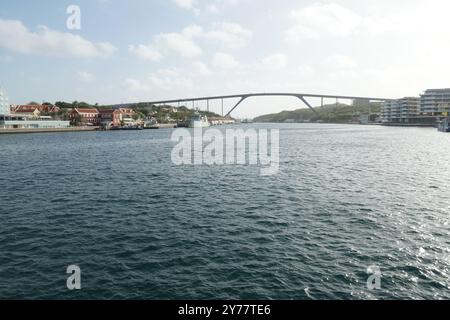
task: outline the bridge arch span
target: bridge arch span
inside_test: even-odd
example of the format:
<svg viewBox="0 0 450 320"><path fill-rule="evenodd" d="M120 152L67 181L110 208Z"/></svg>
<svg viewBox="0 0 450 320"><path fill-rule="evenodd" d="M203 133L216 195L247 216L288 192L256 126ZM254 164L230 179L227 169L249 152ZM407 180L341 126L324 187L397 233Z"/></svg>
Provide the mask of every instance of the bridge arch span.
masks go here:
<svg viewBox="0 0 450 320"><path fill-rule="evenodd" d="M147 103L155 105L162 104L168 104L188 102L207 101L209 106L209 101L214 100L219 100L230 99L234 99L239 98L239 100L226 114L226 116L230 116L233 111L244 101L252 97L278 96L279 97L295 97L299 99L309 108L314 112L317 113L313 106L307 101L307 98L315 98L328 99L356 100L362 100L383 102L392 100L393 99L379 98L367 97L349 96L329 95L315 94L293 93L248 93L246 94L227 95L219 96L200 97L194 98L187 98L170 100L152 101Z"/></svg>

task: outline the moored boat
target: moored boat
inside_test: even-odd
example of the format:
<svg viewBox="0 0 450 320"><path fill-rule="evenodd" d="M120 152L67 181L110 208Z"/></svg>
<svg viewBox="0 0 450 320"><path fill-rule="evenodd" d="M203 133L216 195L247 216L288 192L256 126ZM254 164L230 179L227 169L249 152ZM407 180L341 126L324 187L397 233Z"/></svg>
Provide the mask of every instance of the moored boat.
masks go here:
<svg viewBox="0 0 450 320"><path fill-rule="evenodd" d="M195 112L190 121L189 126L191 128L199 128L210 127L210 124L208 119L207 116L202 116L200 113L196 112Z"/></svg>

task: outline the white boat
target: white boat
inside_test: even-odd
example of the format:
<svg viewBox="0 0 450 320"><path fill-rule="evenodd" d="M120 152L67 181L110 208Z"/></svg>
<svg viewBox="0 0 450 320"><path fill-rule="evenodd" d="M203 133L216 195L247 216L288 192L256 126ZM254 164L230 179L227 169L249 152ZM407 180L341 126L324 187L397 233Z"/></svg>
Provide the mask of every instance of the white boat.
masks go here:
<svg viewBox="0 0 450 320"><path fill-rule="evenodd" d="M442 120L438 123L438 130L441 132L450 132L450 118L446 118Z"/></svg>
<svg viewBox="0 0 450 320"><path fill-rule="evenodd" d="M210 127L210 124L208 120L207 116L203 116L196 112L192 117L190 121L189 126L191 128L199 128Z"/></svg>

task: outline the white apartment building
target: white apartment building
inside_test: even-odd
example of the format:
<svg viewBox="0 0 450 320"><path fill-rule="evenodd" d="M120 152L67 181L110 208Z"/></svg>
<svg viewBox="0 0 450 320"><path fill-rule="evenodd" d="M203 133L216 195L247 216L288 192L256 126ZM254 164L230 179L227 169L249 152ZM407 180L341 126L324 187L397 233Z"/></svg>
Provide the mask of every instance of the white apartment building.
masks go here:
<svg viewBox="0 0 450 320"><path fill-rule="evenodd" d="M403 123L407 124L410 123L414 123L416 118L420 115L420 97L406 97L401 99L391 100L386 101L382 106L381 110L381 114L382 122L387 123Z"/></svg>
<svg viewBox="0 0 450 320"><path fill-rule="evenodd" d="M450 89L429 89L424 92L421 96L421 101L420 110L423 115L432 116L436 116L450 113Z"/></svg>

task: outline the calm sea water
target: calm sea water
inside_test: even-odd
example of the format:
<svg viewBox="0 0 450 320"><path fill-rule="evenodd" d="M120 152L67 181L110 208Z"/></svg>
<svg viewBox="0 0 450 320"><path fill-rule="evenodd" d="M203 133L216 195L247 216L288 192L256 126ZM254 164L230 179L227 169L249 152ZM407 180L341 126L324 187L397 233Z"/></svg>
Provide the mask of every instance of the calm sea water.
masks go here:
<svg viewBox="0 0 450 320"><path fill-rule="evenodd" d="M0 298L175 299L345 299L450 298L450 136L431 129L309 124L305 125L250 125L257 128L280 128L280 173L274 176L261 177L256 166L174 166L169 159L173 144L170 140L171 130L132 132L105 132L0 136ZM74 263L82 269L82 290L74 292L66 289L66 267ZM381 290L367 290L367 268L374 265L382 271Z"/></svg>

